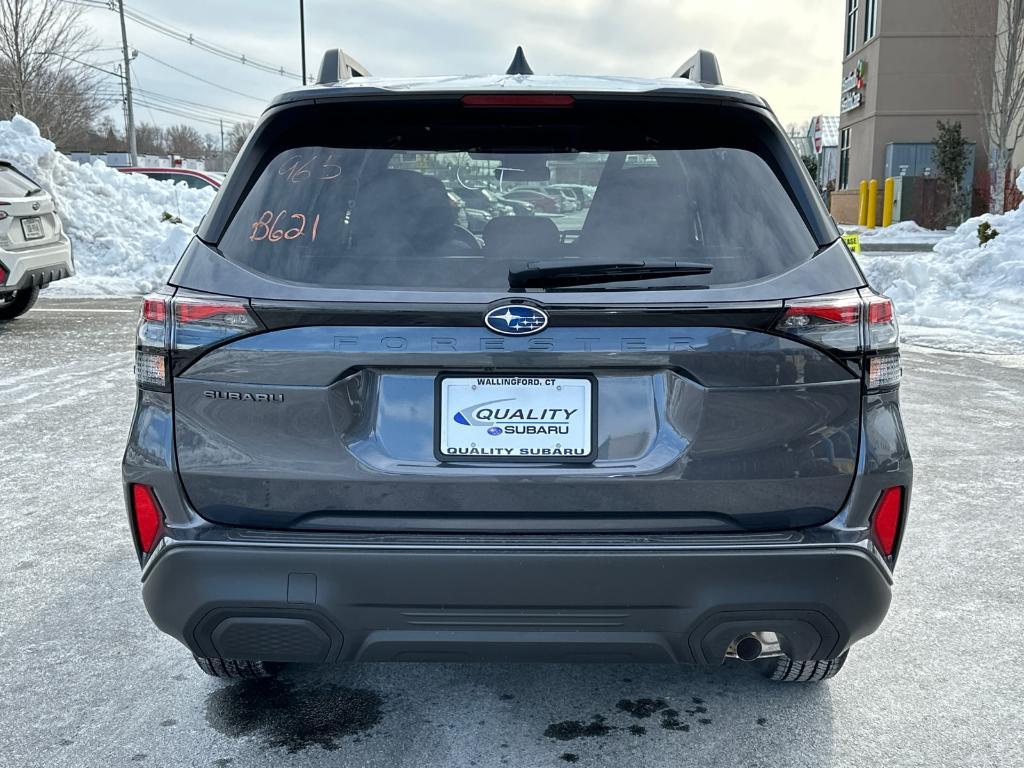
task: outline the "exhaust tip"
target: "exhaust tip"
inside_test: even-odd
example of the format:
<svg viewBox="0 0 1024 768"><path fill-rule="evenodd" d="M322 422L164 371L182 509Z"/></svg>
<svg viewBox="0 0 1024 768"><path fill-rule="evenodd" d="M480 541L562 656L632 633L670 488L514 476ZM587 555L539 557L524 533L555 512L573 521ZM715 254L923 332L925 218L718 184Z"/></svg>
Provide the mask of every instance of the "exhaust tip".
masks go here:
<svg viewBox="0 0 1024 768"><path fill-rule="evenodd" d="M747 634L737 639L735 643L735 651L736 657L744 661L752 661L757 659L761 656L763 648L761 640L751 634Z"/></svg>

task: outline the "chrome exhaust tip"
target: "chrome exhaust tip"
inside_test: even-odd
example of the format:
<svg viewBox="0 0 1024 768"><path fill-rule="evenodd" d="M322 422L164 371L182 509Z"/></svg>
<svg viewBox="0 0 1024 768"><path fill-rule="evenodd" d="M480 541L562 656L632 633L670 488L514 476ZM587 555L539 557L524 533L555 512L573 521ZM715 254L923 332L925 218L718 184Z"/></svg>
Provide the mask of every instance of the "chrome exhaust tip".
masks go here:
<svg viewBox="0 0 1024 768"><path fill-rule="evenodd" d="M745 661L752 661L760 657L763 649L762 643L757 637L752 634L747 634L738 639L735 643L735 652L738 659Z"/></svg>
<svg viewBox="0 0 1024 768"><path fill-rule="evenodd" d="M776 632L749 632L739 636L731 643L726 652L726 657L739 659L748 662L763 658L777 657L783 655L780 642Z"/></svg>

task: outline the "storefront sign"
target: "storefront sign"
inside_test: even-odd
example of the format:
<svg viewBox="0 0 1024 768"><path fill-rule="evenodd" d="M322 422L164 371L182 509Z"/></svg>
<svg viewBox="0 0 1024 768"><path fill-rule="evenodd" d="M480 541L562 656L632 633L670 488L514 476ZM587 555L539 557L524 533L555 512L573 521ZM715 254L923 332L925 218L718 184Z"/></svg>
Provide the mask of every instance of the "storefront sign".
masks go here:
<svg viewBox="0 0 1024 768"><path fill-rule="evenodd" d="M861 106L863 102L863 93L866 86L866 64L865 60L859 60L854 71L844 78L842 85L840 113L846 113Z"/></svg>

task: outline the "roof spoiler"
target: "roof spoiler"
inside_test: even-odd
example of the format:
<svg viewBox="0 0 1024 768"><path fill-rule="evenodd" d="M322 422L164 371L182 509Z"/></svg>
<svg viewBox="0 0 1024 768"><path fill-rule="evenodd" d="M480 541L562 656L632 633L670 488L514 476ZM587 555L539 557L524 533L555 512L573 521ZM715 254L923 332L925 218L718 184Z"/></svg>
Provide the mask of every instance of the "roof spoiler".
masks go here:
<svg viewBox="0 0 1024 768"><path fill-rule="evenodd" d="M676 70L672 77L689 79L707 85L722 85L722 80L717 58L712 52L701 49Z"/></svg>
<svg viewBox="0 0 1024 768"><path fill-rule="evenodd" d="M324 53L321 64L317 83L322 85L336 83L354 77L370 77L369 71L353 58L345 53L341 48L329 49Z"/></svg>

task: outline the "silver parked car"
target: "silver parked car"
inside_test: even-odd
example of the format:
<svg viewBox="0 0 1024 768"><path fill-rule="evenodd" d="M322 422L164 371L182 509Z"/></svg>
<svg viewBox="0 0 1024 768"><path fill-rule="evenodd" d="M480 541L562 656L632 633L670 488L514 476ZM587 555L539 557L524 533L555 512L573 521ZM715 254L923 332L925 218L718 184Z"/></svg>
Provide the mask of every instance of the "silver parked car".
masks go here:
<svg viewBox="0 0 1024 768"><path fill-rule="evenodd" d="M70 241L65 234L52 197L33 180L6 161L0 161L0 321L11 320L25 313L36 302L40 289L54 281L68 277L74 273Z"/></svg>

